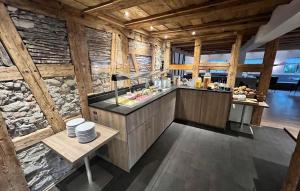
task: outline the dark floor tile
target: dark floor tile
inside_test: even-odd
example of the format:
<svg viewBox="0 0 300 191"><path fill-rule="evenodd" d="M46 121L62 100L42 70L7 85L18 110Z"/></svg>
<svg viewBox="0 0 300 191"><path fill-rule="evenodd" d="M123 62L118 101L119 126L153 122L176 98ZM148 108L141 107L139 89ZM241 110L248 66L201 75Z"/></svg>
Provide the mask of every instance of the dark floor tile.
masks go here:
<svg viewBox="0 0 300 191"><path fill-rule="evenodd" d="M228 135L223 133L206 130L176 123L173 123L149 149L128 173L97 157L94 158L91 163L101 167L103 172L103 170L112 175L112 180L105 186L99 179L96 182L100 188L104 186L106 191L141 190L186 191L195 191L199 190L204 191L258 191L279 190L282 183L286 175L291 155L296 145L283 131L265 127L254 129L254 139ZM67 188L71 185L80 184L86 182L85 171L83 167L71 176L58 185L58 188ZM77 176L81 174L82 179L80 183ZM96 174L102 174L96 167Z"/></svg>
<svg viewBox="0 0 300 191"><path fill-rule="evenodd" d="M154 190L159 191L183 191L185 186L185 181L181 179L180 179L173 175L168 173L163 173L160 178L153 187Z"/></svg>

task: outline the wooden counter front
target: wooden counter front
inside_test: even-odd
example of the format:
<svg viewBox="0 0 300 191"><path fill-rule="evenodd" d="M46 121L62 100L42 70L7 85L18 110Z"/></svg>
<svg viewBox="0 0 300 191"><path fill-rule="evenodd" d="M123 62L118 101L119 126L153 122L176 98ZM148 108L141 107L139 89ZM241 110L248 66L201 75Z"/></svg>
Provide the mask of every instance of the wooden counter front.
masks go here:
<svg viewBox="0 0 300 191"><path fill-rule="evenodd" d="M176 91L173 91L165 95L137 110L127 115L118 114L113 112L107 111L93 107L90 107L91 120L97 123L110 127L119 131L119 134L115 138L115 139L108 143L108 151L107 155L102 158L106 159L124 170L129 172L133 166L146 151L155 141L172 122L174 120L176 100Z"/></svg>
<svg viewBox="0 0 300 191"><path fill-rule="evenodd" d="M192 89L177 89L176 110L175 115L176 119L180 119L182 120L189 121L205 125L221 128L225 128L228 120L231 105L232 97L232 92L224 92L204 91L200 91Z"/></svg>
<svg viewBox="0 0 300 191"><path fill-rule="evenodd" d="M224 92L200 90L189 88L183 88L179 87L144 105L133 111L128 114L117 113L104 108L90 107L91 120L97 123L110 127L119 131L119 133L115 138L115 139L108 143L108 152L100 155L105 159L117 166L128 172L147 150L163 132L174 120L175 118L225 129L228 118L232 97L232 92Z"/></svg>

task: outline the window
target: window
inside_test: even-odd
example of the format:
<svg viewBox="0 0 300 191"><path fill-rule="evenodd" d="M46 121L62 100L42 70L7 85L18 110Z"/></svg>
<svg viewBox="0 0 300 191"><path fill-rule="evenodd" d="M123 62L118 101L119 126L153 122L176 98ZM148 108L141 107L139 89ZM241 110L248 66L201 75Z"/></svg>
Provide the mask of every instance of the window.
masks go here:
<svg viewBox="0 0 300 191"><path fill-rule="evenodd" d="M300 73L300 58L290 58L286 60L284 64L284 73Z"/></svg>
<svg viewBox="0 0 300 191"><path fill-rule="evenodd" d="M246 59L244 63L245 64L262 64L263 63L263 59Z"/></svg>

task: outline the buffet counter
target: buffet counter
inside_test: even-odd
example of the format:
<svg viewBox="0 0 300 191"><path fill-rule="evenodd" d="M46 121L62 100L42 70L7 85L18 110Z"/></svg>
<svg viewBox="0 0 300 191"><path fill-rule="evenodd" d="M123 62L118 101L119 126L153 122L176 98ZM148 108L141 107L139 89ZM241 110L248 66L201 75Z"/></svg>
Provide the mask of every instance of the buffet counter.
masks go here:
<svg viewBox="0 0 300 191"><path fill-rule="evenodd" d="M232 98L232 92L228 91L219 91L200 89L185 87L171 87L155 94L146 99L138 105L131 106L117 105L109 100L113 97L113 92L110 92L89 97L89 103L91 120L97 123L110 127L119 131L115 139L108 143L108 149L101 152L101 156L124 170L129 171L139 159L164 131L175 119L185 120L218 128L225 129L228 119ZM120 95L126 95L126 90L120 90Z"/></svg>

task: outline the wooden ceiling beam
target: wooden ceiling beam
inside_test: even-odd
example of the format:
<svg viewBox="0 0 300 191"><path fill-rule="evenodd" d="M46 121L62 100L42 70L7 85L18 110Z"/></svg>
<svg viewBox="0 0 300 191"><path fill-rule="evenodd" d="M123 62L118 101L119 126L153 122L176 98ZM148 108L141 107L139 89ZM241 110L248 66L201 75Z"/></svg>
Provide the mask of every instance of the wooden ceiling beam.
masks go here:
<svg viewBox="0 0 300 191"><path fill-rule="evenodd" d="M104 3L101 3L95 6L89 7L83 10L83 13L93 13L103 11L111 11L113 12L118 11L124 9L125 9L136 6L141 5L141 4L149 2L149 0L115 0L111 0Z"/></svg>
<svg viewBox="0 0 300 191"><path fill-rule="evenodd" d="M237 11L248 10L260 8L261 9L274 6L285 3L288 1L286 0L274 0L254 1L252 0L241 4L241 1L237 0L230 0L226 1L210 3L207 3L196 6L195 5L174 10L167 11L162 13L152 15L138 19L135 19L125 23L125 26L134 28L144 24L149 23L153 24L155 22L178 17L183 16L191 15L195 15L199 18L211 15L217 11L220 12L226 12L232 14L233 14Z"/></svg>
<svg viewBox="0 0 300 191"><path fill-rule="evenodd" d="M123 30L124 24L119 22L119 23L112 21L108 15L105 19L105 15L101 17L88 14L82 15L82 12L76 9L55 0L50 1L34 0L0 0L2 3L22 9L44 15L61 19L66 19L66 17L71 17L81 24L89 27L97 29L117 32L120 35L120 31L123 33L127 32Z"/></svg>
<svg viewBox="0 0 300 191"><path fill-rule="evenodd" d="M110 0L110 1L98 4L98 5L91 7L89 7L83 10L83 13L90 13L98 11L106 8L116 4L122 1L123 0Z"/></svg>
<svg viewBox="0 0 300 191"><path fill-rule="evenodd" d="M203 11L203 10L211 8L215 8L217 6L222 6L227 5L233 2L237 2L237 0L230 0L227 2L223 2L207 3L196 6L195 5L182 8L174 10L167 11L159 14L149 15L151 16L141 18L139 19L135 19L130 21L125 24L127 26L131 26L131 27L143 24L150 22L153 22L165 19L173 18L175 17L188 15Z"/></svg>
<svg viewBox="0 0 300 191"><path fill-rule="evenodd" d="M153 32L150 34L154 35L175 33L180 32L184 32L194 30L198 32L202 31L200 30L211 29L215 28L217 29L219 28L239 26L245 24L256 23L263 24L267 22L270 16L269 14L265 14L261 15L252 17L248 17L239 19L234 19L227 21L217 21L209 23L197 25L191 25L189 26L172 29L159 31Z"/></svg>
<svg viewBox="0 0 300 191"><path fill-rule="evenodd" d="M222 33L214 34L202 35L198 35L186 37L177 38L167 39L170 40L172 42L191 42L193 41L198 37L203 39L203 41L209 41L222 39L232 37L234 37L238 34L235 32L226 32Z"/></svg>

